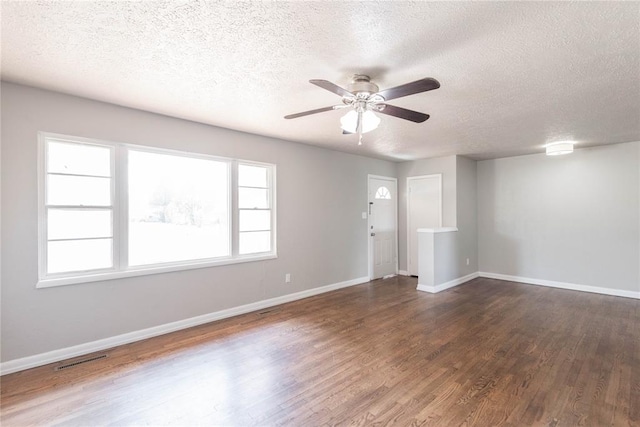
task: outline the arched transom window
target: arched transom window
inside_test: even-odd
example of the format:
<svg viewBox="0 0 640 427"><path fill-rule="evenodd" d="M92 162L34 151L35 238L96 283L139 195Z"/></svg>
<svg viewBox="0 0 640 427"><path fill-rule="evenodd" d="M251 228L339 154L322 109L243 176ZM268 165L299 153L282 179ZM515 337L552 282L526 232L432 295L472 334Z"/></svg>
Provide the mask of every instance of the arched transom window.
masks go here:
<svg viewBox="0 0 640 427"><path fill-rule="evenodd" d="M375 194L375 199L391 199L391 196L389 190L384 186L380 186L377 190Z"/></svg>

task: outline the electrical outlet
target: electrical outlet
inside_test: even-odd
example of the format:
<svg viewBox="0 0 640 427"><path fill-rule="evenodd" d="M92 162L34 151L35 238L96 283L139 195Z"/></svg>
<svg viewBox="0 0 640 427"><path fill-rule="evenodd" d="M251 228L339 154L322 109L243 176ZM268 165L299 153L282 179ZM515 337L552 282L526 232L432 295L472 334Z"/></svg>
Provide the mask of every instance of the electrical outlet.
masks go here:
<svg viewBox="0 0 640 427"><path fill-rule="evenodd" d="M285 283L290 283L291 281L291 275L288 273L286 273L285 276Z"/></svg>
<svg viewBox="0 0 640 427"><path fill-rule="evenodd" d="M466 264L467 266L471 263L470 262L469 258L466 258Z"/></svg>

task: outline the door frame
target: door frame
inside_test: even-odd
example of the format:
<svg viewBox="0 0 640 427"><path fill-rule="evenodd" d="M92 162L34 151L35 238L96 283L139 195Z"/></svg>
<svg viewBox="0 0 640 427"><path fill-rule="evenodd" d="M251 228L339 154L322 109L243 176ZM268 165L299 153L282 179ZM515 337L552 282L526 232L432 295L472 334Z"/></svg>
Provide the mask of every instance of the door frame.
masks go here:
<svg viewBox="0 0 640 427"><path fill-rule="evenodd" d="M398 187L397 179L398 178L378 175L368 174L367 179L367 207L366 211L367 215L367 228L366 233L368 252L368 276L371 281L373 277L373 239L371 239L371 219L369 207L371 188L371 179L378 179L392 181L395 191L394 203L395 221L394 227L395 231L395 274L398 275L398 260L399 258L398 249Z"/></svg>
<svg viewBox="0 0 640 427"><path fill-rule="evenodd" d="M408 177L407 177L406 181L407 201L406 220L407 242L406 263L407 275L410 275L409 266L409 262L411 247L411 237L410 220L411 210L410 185L411 181L428 178L438 178L439 196L439 203L440 207L439 212L439 227L442 227L443 221L443 186L442 173L437 174L432 174Z"/></svg>

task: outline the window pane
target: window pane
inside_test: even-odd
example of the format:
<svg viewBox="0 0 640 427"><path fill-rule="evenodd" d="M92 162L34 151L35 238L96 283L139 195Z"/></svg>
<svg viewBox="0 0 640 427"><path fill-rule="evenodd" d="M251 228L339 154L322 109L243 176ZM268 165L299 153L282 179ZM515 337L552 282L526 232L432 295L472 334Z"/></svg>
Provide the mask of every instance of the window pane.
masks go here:
<svg viewBox="0 0 640 427"><path fill-rule="evenodd" d="M139 265L202 259L230 255L229 223L228 163L219 161L129 150L129 265Z"/></svg>
<svg viewBox="0 0 640 427"><path fill-rule="evenodd" d="M241 210L239 214L240 214L239 223L239 231L269 230L271 229L270 222L270 211L254 210Z"/></svg>
<svg viewBox="0 0 640 427"><path fill-rule="evenodd" d="M48 209L48 222L47 227L49 240L58 239L90 238L101 237L112 237L112 214L110 210L79 210L57 209Z"/></svg>
<svg viewBox="0 0 640 427"><path fill-rule="evenodd" d="M264 188L268 187L267 173L268 171L266 167L256 166L242 165L242 164L238 166L238 176L239 186L256 187L260 187Z"/></svg>
<svg viewBox="0 0 640 427"><path fill-rule="evenodd" d="M239 208L245 208L249 209L258 208L269 208L268 189L248 188L238 188L238 197Z"/></svg>
<svg viewBox="0 0 640 427"><path fill-rule="evenodd" d="M97 239L93 240L63 241L48 242L48 251L47 255L48 259L47 268L48 273L91 270L108 268L112 267L112 239Z"/></svg>
<svg viewBox="0 0 640 427"><path fill-rule="evenodd" d="M48 142L48 172L87 175L92 175L109 177L111 174L111 149L105 147L74 143Z"/></svg>
<svg viewBox="0 0 640 427"><path fill-rule="evenodd" d="M271 231L263 231L261 232L252 232L240 233L239 240L239 254L247 254L265 252L269 252L271 249L271 244L270 239L271 235Z"/></svg>
<svg viewBox="0 0 640 427"><path fill-rule="evenodd" d="M384 186L382 186L377 189L375 196L375 199L391 199L391 196L389 190Z"/></svg>
<svg viewBox="0 0 640 427"><path fill-rule="evenodd" d="M89 206L111 206L111 178L100 178L57 175L48 175L47 200L47 204L54 205Z"/></svg>

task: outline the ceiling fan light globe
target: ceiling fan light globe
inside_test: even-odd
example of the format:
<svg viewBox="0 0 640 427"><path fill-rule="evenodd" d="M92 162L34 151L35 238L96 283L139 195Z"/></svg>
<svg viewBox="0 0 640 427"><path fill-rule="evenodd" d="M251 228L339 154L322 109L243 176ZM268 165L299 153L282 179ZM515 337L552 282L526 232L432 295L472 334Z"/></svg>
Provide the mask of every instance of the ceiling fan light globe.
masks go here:
<svg viewBox="0 0 640 427"><path fill-rule="evenodd" d="M351 110L340 119L342 129L347 132L353 133L357 133L357 128L358 114L355 110ZM362 115L362 133L366 133L371 131L377 128L381 120L380 118L375 115L372 111L365 111Z"/></svg>

